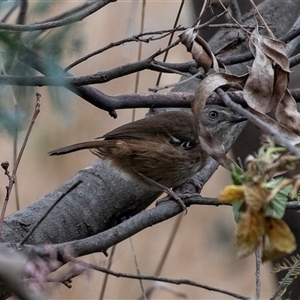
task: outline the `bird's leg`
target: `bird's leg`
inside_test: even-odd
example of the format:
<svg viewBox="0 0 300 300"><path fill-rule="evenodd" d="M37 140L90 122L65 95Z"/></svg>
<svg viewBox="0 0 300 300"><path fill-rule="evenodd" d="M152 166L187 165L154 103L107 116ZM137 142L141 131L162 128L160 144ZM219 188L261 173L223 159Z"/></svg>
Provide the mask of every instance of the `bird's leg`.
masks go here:
<svg viewBox="0 0 300 300"><path fill-rule="evenodd" d="M137 175L141 177L144 181L153 186L156 187L164 192L171 198L178 202L182 208L185 213L187 213L187 208L186 206L179 195L171 189L153 180L146 176L141 173L137 172ZM158 200L157 203L158 203L165 200Z"/></svg>
<svg viewBox="0 0 300 300"><path fill-rule="evenodd" d="M196 193L200 194L201 191L203 187L203 183L195 178L196 177L191 177L193 178L190 178L187 182L191 184L195 187L196 191Z"/></svg>

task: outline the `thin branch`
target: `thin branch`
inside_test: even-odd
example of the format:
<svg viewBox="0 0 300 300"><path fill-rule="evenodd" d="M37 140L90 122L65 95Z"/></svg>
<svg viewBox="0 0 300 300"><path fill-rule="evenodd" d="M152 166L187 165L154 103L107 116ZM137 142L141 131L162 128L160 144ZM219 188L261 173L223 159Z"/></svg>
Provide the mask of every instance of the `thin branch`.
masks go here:
<svg viewBox="0 0 300 300"><path fill-rule="evenodd" d="M20 151L14 164L12 175L9 174L8 169L8 164L7 167L2 162L1 166L4 168L5 172L9 179L9 183L7 187L6 188L7 191L4 203L2 209L0 219L0 236L1 234L2 228L6 210L9 199L15 180L18 167L24 152L29 137L34 124L37 117L40 111L40 99L41 95L38 93L36 93L36 104L33 116L22 145Z"/></svg>
<svg viewBox="0 0 300 300"><path fill-rule="evenodd" d="M229 96L220 88L219 87L216 91L217 93L222 99L227 106L231 108L235 111L244 116L250 121L265 132L270 135L274 137L281 145L286 147L290 152L297 156L300 156L300 152L298 148L295 146L286 138L283 135L279 134L277 130L261 120L252 114L252 113L241 107L241 105L237 104L231 100Z"/></svg>
<svg viewBox="0 0 300 300"><path fill-rule="evenodd" d="M203 70L200 70L199 72L187 78L175 83L166 85L161 87L157 86L152 88L149 88L149 91L156 92L161 90L171 88L169 87L174 87L181 84L185 83L189 81L197 78L202 75L203 77Z"/></svg>
<svg viewBox="0 0 300 300"><path fill-rule="evenodd" d="M290 58L290 67L293 67L299 64L300 62L300 53L299 53L294 56Z"/></svg>
<svg viewBox="0 0 300 300"><path fill-rule="evenodd" d="M185 30L190 27L177 26L177 22L175 22L173 29L169 29L154 31L142 32L115 42L112 42L108 45L92 52L80 58L69 65L63 70L69 71L70 69L87 60L92 57L102 53L112 48L132 42L140 42L147 43L158 40L162 39L170 35L169 44L173 37L176 32L180 32ZM195 29L216 28L238 28L237 24L209 24L213 21L225 13L223 12L217 16L213 17L212 19L207 22L196 27ZM254 29L254 26L245 26L245 28ZM144 37L150 35L161 35L158 37L151 36L149 37ZM165 62L165 57L162 61Z"/></svg>
<svg viewBox="0 0 300 300"><path fill-rule="evenodd" d="M162 39L177 31L182 31L184 27L176 27L178 28L164 30L145 32L131 36L115 42L113 42L106 46L88 54L72 63L63 70L67 71L84 61L85 61L94 56L102 53L114 47L118 46L123 45L130 42L138 42L149 43L149 42ZM152 36L143 38L144 36L148 36L149 35L161 35L158 37L154 37Z"/></svg>
<svg viewBox="0 0 300 300"><path fill-rule="evenodd" d="M254 2L253 0L249 0L253 8L256 13L256 16L259 17L259 18L264 25L268 33L271 38L275 38L275 37L273 33L267 25L265 20L263 16L261 14L257 6Z"/></svg>
<svg viewBox="0 0 300 300"><path fill-rule="evenodd" d="M231 0L230 6L231 12L235 19L240 23L242 23L242 14L237 0L233 0L232 2Z"/></svg>
<svg viewBox="0 0 300 300"><path fill-rule="evenodd" d="M65 87L76 94L97 107L107 110L113 117L118 117L114 109L111 109L111 105L108 103L106 103L108 106L99 103L99 96L105 96L100 91L92 87L77 87L75 81L71 84L72 79L72 74L67 73L67 77L57 75L57 77L51 76L51 80L52 80L57 84L57 79L61 80ZM18 57L21 61L33 68L46 75L53 75L52 71L57 74L63 74L63 69L57 65L52 63L51 66L51 70L47 67L45 67L45 60L36 55L36 54L25 48L24 48L22 53ZM110 71L111 74L108 73L104 76L107 76L111 78L115 77L124 76L140 70L143 70L145 66L144 65L148 66L156 57L162 54L169 49L176 46L178 43L176 42L165 48L158 51L146 59L140 62L126 65L126 66L116 68ZM107 78L102 77L106 82ZM99 74L102 76L104 74Z"/></svg>
<svg viewBox="0 0 300 300"><path fill-rule="evenodd" d="M256 272L255 270L256 288L255 299L258 300L260 299L261 283L261 269L260 271L261 265L261 258L260 247L257 247L256 251L255 252L255 266Z"/></svg>
<svg viewBox="0 0 300 300"><path fill-rule="evenodd" d="M6 14L0 21L0 25L1 23L5 23L6 21L13 13L17 8L19 6L18 3L15 3Z"/></svg>
<svg viewBox="0 0 300 300"><path fill-rule="evenodd" d="M185 0L182 0L174 22L173 29L175 29L178 25L179 18L181 14ZM174 35L175 31L173 31L170 36L169 38L168 45L169 46L171 45ZM156 86L158 86L160 82L162 74L162 72L159 72L158 77L156 82ZM166 51L165 53L162 61L165 62L166 62L168 55L169 51Z"/></svg>
<svg viewBox="0 0 300 300"><path fill-rule="evenodd" d="M102 282L102 284L100 292L99 300L103 300L108 280L108 278L109 274L106 273ZM110 255L108 261L107 269L110 269L112 264L115 251L116 247L116 245L114 245L111 250Z"/></svg>
<svg viewBox="0 0 300 300"><path fill-rule="evenodd" d="M19 129L19 126L17 122L18 112L19 107L18 106L16 102L17 101L15 101L14 110L14 115L15 119L14 123L15 127L14 130L13 149L13 158L14 164L17 160L18 136ZM14 186L16 205L16 209L19 210L20 208L19 192L18 187L18 182L16 176L15 177L15 182ZM15 99L15 97L14 96L14 101Z"/></svg>
<svg viewBox="0 0 300 300"><path fill-rule="evenodd" d="M129 95L110 96L105 94L91 86L77 86L71 85L75 83L79 84L83 83L78 78L68 77L51 76L41 77L31 77L0 75L0 84L25 85L35 86L36 85L59 85L66 84L66 88L75 93L93 105L99 108L107 111L113 115L113 112L117 109L140 107L190 107L190 102L192 98L192 94L183 93L179 94L172 93L168 94L146 95L128 94ZM174 64L158 62L150 58L147 59L140 62L123 66L122 69L126 68L127 74L130 70L130 73L145 68L156 70L156 65L166 66L183 71L190 72L190 70L194 70L198 72L195 62L192 61L184 64ZM52 63L50 68L44 68L45 60L29 51L27 51L19 57L25 63L30 63L31 66L40 72L47 74L47 70L51 69L55 71L55 73L63 73L63 69ZM293 96L298 102L300 99L300 89L295 89L291 91ZM109 70L111 78L119 76L120 68L115 69L110 71ZM241 97L234 93L229 95L231 97L235 96L235 101L243 102ZM103 81L107 80L108 73L103 71L102 75ZM125 75L125 71L123 69L123 74Z"/></svg>
<svg viewBox="0 0 300 300"><path fill-rule="evenodd" d="M131 278L129 279L147 280L164 282L179 285L186 285L193 286L205 289L214 292L220 293L238 299L248 300L250 298L238 294L221 289L206 285L198 283L194 281L186 279L172 279L154 276L140 275L129 274L125 273L115 272L111 270L106 269L102 267L98 266L78 260L72 259L72 261L73 261L80 265L89 269L97 270L98 271L105 273L107 273L116 277Z"/></svg>
<svg viewBox="0 0 300 300"><path fill-rule="evenodd" d="M252 53L249 51L244 53L221 58L219 58L222 63L227 66L229 65L233 65L252 60L254 58ZM278 39L281 41L287 43L291 42L293 39L297 38L300 34L300 25L297 29L293 26L285 35Z"/></svg>
<svg viewBox="0 0 300 300"><path fill-rule="evenodd" d="M177 216L171 232L169 235L169 237L159 262L155 271L154 276L159 276L166 261L176 236L182 220L184 216L185 215L181 214ZM146 293L146 299L150 299L150 298L152 294L155 290L155 286L151 286L147 288ZM138 300L142 300L142 296L141 295L138 299Z"/></svg>
<svg viewBox="0 0 300 300"><path fill-rule="evenodd" d="M10 24L0 23L0 28L1 30L12 31L34 31L41 30L50 29L67 25L80 21L112 2L116 2L118 0L103 0L99 1L95 1L95 3L83 10L72 15L69 15L62 19L55 21L44 22L40 23L36 23L25 25L14 25Z"/></svg>
<svg viewBox="0 0 300 300"><path fill-rule="evenodd" d="M17 18L17 24L24 24L25 22L28 7L28 3L27 0L21 0L20 3L20 7L19 14Z"/></svg>
<svg viewBox="0 0 300 300"><path fill-rule="evenodd" d="M47 19L40 23L44 23L58 21L75 14L80 13L84 10L90 7L94 4L95 0L90 0L92 1L87 1L84 3L80 5L70 9L60 14L56 15L53 17ZM26 44L31 41L35 39L44 32L44 30L41 30L37 31L32 31L27 34L22 40L24 44Z"/></svg>
<svg viewBox="0 0 300 300"><path fill-rule="evenodd" d="M300 38L299 36L295 38L287 44L286 52L288 57L290 57L298 47L300 42ZM299 28L300 26L300 16L299 16L294 23L292 28Z"/></svg>
<svg viewBox="0 0 300 300"><path fill-rule="evenodd" d="M66 86L71 84L77 86L94 84L105 83L117 78L145 70L162 71L168 73L173 73L184 72L191 73L190 69L197 70L196 63L192 61L185 63L164 63L155 60L153 56L151 56L140 61L123 65L107 71L103 71L83 76L74 77L69 73L64 74L62 67L57 75L49 74L46 76L22 76L0 75L0 85L34 86ZM25 61L25 54L24 57L19 56L24 63ZM32 62L28 61L26 62L30 67ZM48 62L44 59L44 66ZM160 55L162 53L158 53L156 56ZM61 67L57 66L55 67L59 68Z"/></svg>
<svg viewBox="0 0 300 300"><path fill-rule="evenodd" d="M183 73L188 73L192 75L199 71L195 62L196 61L191 61L183 63L170 63L158 61L151 57L147 58L138 62L126 64L122 66L110 70L82 76L73 77L70 73L64 74L64 70L57 65L55 66L57 75L55 76L50 76L54 74L47 74L47 76L22 76L0 75L0 85L32 86L64 86L70 84L78 86L94 84L105 83L114 79L140 71L146 70L150 70L168 73L171 73L183 75ZM19 57L23 62L36 69L31 63L36 63L39 61L26 61L27 54ZM290 59L290 65L292 67L299 63L299 55L296 55ZM237 62L234 58L233 64L247 61L250 58L246 55L239 58L242 60ZM49 62L45 59L43 59L44 65L49 65L49 70L54 64ZM42 73L46 73L41 68L38 68ZM227 58L223 61L229 62Z"/></svg>
<svg viewBox="0 0 300 300"><path fill-rule="evenodd" d="M145 17L146 7L146 0L143 0L142 3L141 17L140 32L142 33L144 30ZM140 72L136 72L135 77L134 93L137 93L138 91L140 76ZM138 52L137 61L140 61L142 56L142 43L139 43L138 46ZM132 111L132 116L131 120L134 121L135 121L135 108L133 108ZM141 284L142 290L144 291L142 283Z"/></svg>
<svg viewBox="0 0 300 300"><path fill-rule="evenodd" d="M137 258L134 247L132 237L130 237L130 241L131 249L133 254L134 262L137 273L138 276L142 276L140 270ZM139 279L140 286L142 291L143 297L144 300L147 300L147 296L146 295L145 290L142 279Z"/></svg>
<svg viewBox="0 0 300 300"><path fill-rule="evenodd" d="M16 162L14 166L13 174L11 175L15 176L17 170L22 157L24 151L29 138L31 132L38 115L40 111L40 101L41 95L38 93L36 93L36 103L34 113L32 117L31 122L30 124L22 145L18 156Z"/></svg>

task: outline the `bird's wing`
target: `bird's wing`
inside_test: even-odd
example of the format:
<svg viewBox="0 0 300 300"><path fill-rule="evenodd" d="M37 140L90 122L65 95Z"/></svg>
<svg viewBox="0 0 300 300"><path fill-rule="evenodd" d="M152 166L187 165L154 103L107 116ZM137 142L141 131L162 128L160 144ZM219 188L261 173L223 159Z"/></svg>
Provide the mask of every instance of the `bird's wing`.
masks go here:
<svg viewBox="0 0 300 300"><path fill-rule="evenodd" d="M150 138L154 135L162 135L166 137L171 137L177 133L176 127L184 125L192 129L194 125L193 119L189 114L180 112L164 112L166 113L161 113L154 116L123 125L107 133L101 137L107 140L112 139L125 139L129 138L144 139ZM155 122L152 121L155 116ZM182 137L174 137L180 139Z"/></svg>

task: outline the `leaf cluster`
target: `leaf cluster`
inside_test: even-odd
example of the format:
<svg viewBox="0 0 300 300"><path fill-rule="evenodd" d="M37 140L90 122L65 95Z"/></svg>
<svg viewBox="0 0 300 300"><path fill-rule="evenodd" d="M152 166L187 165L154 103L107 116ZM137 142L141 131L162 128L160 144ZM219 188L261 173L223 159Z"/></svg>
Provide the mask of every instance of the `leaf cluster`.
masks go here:
<svg viewBox="0 0 300 300"><path fill-rule="evenodd" d="M247 256L255 251L259 245L263 247L263 260L275 259L286 253L292 253L296 248L295 237L287 225L282 219L285 212L287 201L297 197L299 188L299 181L298 176L288 179L282 176L273 178L277 175L295 168L300 161L299 157L289 154L281 147L275 147L271 145L263 145L256 156L249 155L246 161L245 170L232 163L231 174L234 185L226 186L220 196L220 201L232 203L235 220L237 224L236 240L238 249L238 256L243 257Z"/></svg>

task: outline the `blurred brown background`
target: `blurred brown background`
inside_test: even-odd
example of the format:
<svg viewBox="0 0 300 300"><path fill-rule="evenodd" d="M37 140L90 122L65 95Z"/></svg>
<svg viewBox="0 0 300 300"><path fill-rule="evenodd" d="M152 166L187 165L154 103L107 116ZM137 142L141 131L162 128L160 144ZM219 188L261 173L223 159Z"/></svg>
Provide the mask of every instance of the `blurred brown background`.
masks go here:
<svg viewBox="0 0 300 300"><path fill-rule="evenodd" d="M21 207L25 207L53 189L95 160L94 156L87 151L60 157L48 157L47 152L55 148L100 136L106 132L132 119L132 110L119 110L117 120L112 119L108 114L97 109L71 93L67 92L65 101L69 102L69 111L67 115L58 112L51 103L47 88L35 88L41 95L41 111L33 130L20 165L17 177L21 203ZM242 260L236 260L234 240L235 225L230 207L193 206L183 220L161 275L170 278L186 278L197 282L253 297L255 293L255 256ZM140 32L142 1L119 1L108 6L80 23L85 36L85 44L81 53L83 55L116 41ZM175 220L173 219L143 231L133 237L132 241L141 273L147 275L153 274L165 246ZM75 75L83 75L105 70L137 60L138 50L138 43L130 43L118 47L90 59L70 71ZM70 290L60 284L53 285L51 299L98 299L103 278L103 274L91 271L73 280L73 286ZM145 31L172 28L181 1L146 1ZM193 287L154 283L157 289L153 295L153 299L229 299L230 297ZM110 277L104 299L137 299L142 293L139 282L134 280ZM117 246L113 262L112 269L120 272L137 273L134 262L134 258L129 239ZM102 92L112 95L134 92L135 74L97 86ZM224 169L220 169L204 188L203 196L217 197L220 190L231 181L229 175ZM267 263L262 266L262 299L270 296L275 287L275 281ZM12 162L12 138L2 132L0 139L1 146L0 160ZM158 74L153 72L141 72L138 92L147 93L149 87L154 87ZM183 62L192 59L183 46L178 46L169 53L168 62ZM142 58L147 57L159 49L166 46L167 40L143 44ZM191 25L193 12L191 2L187 1L179 23L184 26ZM102 254L95 254L85 259L105 267L108 260ZM178 82L180 76L176 75L163 75L161 85ZM0 177L0 199L4 199L7 179L3 173ZM56 4L58 12L79 4L80 1ZM14 212L16 208L13 193L7 214ZM77 58L72 55L67 55L63 65L66 66ZM136 112L136 118L142 118L147 110L139 108ZM145 290L153 282L143 282ZM20 142L25 135L23 131L20 135ZM33 93L32 101L36 100ZM28 20L29 23L38 20Z"/></svg>

